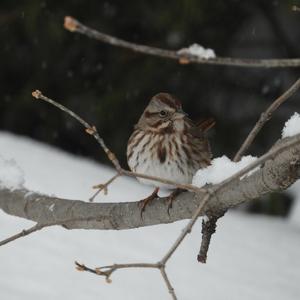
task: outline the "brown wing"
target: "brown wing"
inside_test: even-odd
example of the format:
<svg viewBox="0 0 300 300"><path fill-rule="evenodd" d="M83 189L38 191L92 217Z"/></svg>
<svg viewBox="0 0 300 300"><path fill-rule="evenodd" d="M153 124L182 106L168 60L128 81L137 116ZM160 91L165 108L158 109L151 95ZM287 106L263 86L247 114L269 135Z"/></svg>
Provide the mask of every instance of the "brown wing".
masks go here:
<svg viewBox="0 0 300 300"><path fill-rule="evenodd" d="M186 127L188 132L192 136L191 141L192 148L194 149L193 153L197 153L193 160L195 164L195 169L203 168L209 165L211 160L212 156L210 145L205 133L216 124L213 118L204 119L200 122L196 124L191 120L187 118L185 118L186 123L187 127Z"/></svg>

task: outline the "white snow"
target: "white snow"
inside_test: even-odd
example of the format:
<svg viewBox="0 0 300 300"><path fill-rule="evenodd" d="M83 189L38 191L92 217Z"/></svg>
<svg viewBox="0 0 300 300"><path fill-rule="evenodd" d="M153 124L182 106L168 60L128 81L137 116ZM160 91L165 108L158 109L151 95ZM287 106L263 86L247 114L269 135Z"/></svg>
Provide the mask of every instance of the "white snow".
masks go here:
<svg viewBox="0 0 300 300"><path fill-rule="evenodd" d="M49 210L53 212L55 205L53 202L49 207Z"/></svg>
<svg viewBox="0 0 300 300"><path fill-rule="evenodd" d="M300 117L299 113L295 112L285 124L283 129L282 132L282 138L289 137L293 136L300 133Z"/></svg>
<svg viewBox="0 0 300 300"><path fill-rule="evenodd" d="M204 47L198 44L194 43L187 48L183 48L177 51L178 54L184 55L184 54L196 56L200 58L207 59L211 59L216 58L216 55L213 49L208 48L204 48Z"/></svg>
<svg viewBox="0 0 300 300"><path fill-rule="evenodd" d="M18 300L41 299L46 300L70 298L74 300L85 299L93 300L104 299L108 300L119 299L171 299L157 270L120 270L113 274L111 284L107 284L103 278L74 270L74 260L82 262L89 266L99 266L113 263L136 262L155 262L162 257L180 233L186 221L182 221L173 224L153 226L139 229L120 231L66 230L58 226L46 229L15 241L0 248L1 275L0 282L1 299ZM231 211L219 221L217 233L213 237L206 265L197 264L196 257L200 242L201 222L197 222L194 229L175 254L166 267L179 299L189 300L200 299L263 300L294 300L299 298L300 292L299 228L282 219L250 215L235 211ZM87 200L93 192L91 186L106 180L115 172L111 169L81 157L71 155L28 139L0 132L0 155L6 159L13 159L24 171L24 184L27 188L62 197ZM107 196L101 195L97 201L135 201L149 195L152 189L128 178L119 178L109 189ZM33 225L32 222L7 215L0 210L0 240Z"/></svg>
<svg viewBox="0 0 300 300"><path fill-rule="evenodd" d="M6 160L1 156L0 157L0 188L9 188L7 189L13 190L20 189L24 183L23 173L21 169L17 166L16 162L12 159Z"/></svg>
<svg viewBox="0 0 300 300"><path fill-rule="evenodd" d="M194 176L193 181L193 185L200 187L204 186L206 184L217 184L228 178L244 168L257 159L257 158L250 155L242 157L239 162L234 162L230 160L227 156L223 155L224 156L216 158L211 161L211 165L203 169L198 170ZM249 176L259 168L255 168L245 176Z"/></svg>

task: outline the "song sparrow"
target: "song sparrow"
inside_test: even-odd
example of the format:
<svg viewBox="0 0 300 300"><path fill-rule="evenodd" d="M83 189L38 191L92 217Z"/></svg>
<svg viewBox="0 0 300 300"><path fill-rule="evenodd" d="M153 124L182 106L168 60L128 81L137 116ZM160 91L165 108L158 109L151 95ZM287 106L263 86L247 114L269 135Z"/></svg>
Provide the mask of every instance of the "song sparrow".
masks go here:
<svg viewBox="0 0 300 300"><path fill-rule="evenodd" d="M212 127L215 123L213 119L207 119L199 124L193 123L182 109L180 101L173 96L167 93L159 93L153 97L135 126L127 146L127 158L130 169L135 172L150 175L167 179L183 184L191 183L193 176L198 169L208 166L210 164L211 154L209 143L205 135L206 131ZM146 184L150 184L156 187L153 193L142 202L142 212L148 202L157 197L157 193L160 187L175 189L174 187L145 179L138 178L139 181ZM178 190L175 190L170 197L172 203L174 196L178 194Z"/></svg>

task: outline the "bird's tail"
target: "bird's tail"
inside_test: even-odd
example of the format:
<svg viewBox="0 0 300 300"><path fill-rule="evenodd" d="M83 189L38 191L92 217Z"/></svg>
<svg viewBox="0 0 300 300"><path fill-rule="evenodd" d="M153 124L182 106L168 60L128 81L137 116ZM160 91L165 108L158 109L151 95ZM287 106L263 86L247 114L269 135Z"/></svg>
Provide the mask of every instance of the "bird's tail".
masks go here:
<svg viewBox="0 0 300 300"><path fill-rule="evenodd" d="M201 130L201 131L205 133L206 132L213 127L216 123L217 122L213 119L215 118L207 118L209 119L205 119L197 123L197 128Z"/></svg>

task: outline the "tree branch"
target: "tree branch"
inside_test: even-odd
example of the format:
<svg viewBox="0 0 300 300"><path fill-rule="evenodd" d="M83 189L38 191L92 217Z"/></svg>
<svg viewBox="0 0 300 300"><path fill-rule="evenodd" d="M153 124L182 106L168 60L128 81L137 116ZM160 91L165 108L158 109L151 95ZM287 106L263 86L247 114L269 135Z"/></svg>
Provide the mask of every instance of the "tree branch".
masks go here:
<svg viewBox="0 0 300 300"><path fill-rule="evenodd" d="M155 268L159 269L161 267L157 264L149 263L136 263L120 264L116 264L105 266L93 268L88 267L75 261L76 269L79 271L86 271L97 275L106 277L106 281L110 282L112 273L120 269L135 268Z"/></svg>
<svg viewBox="0 0 300 300"><path fill-rule="evenodd" d="M112 273L116 271L121 269L136 268L151 268L158 269L160 272L168 290L173 300L176 300L177 298L175 291L170 282L165 269L165 265L161 265L160 263L138 263L118 264L114 264L112 265L93 268L88 267L75 261L76 269L79 271L86 271L96 275L103 276L105 277L107 283L111 283L112 282L110 276L111 278Z"/></svg>
<svg viewBox="0 0 300 300"><path fill-rule="evenodd" d="M268 68L277 68L300 67L300 58L288 59L247 59L223 57L217 57L213 59L207 59L185 54L181 54L177 51L158 48L129 42L95 30L86 26L71 16L66 16L64 22L65 29L85 35L89 37L111 45L124 48L136 52L159 57L176 60L179 62L184 64L189 63L205 64L230 66L241 67L248 67L255 68L253 67Z"/></svg>
<svg viewBox="0 0 300 300"><path fill-rule="evenodd" d="M162 277L171 296L173 300L177 300L177 295L176 297L175 291L172 285L171 284L171 283L165 270L165 267L161 267L160 270Z"/></svg>
<svg viewBox="0 0 300 300"><path fill-rule="evenodd" d="M17 216L34 221L40 224L63 224L66 229L99 229L103 230L110 229L120 230L173 222L191 218L194 212L202 202L206 194L205 192L186 192L181 194L174 200L172 209L169 215L164 201L153 201L147 208L141 220L140 215L140 210L137 202L107 203L89 203L77 200L67 200L35 193L28 195L26 190L11 191L7 189L0 189L0 208L8 214ZM255 199L269 192L284 190L299 178L300 142L300 134L293 137L282 139L274 145L269 152L241 171L217 185L211 187L214 193L200 215L211 215L235 206L248 200ZM250 170L260 164L263 164L261 168L249 176L238 179ZM53 210L48 209L51 205Z"/></svg>
<svg viewBox="0 0 300 300"><path fill-rule="evenodd" d="M96 127L91 125L76 114L72 111L66 107L55 101L45 96L38 90L37 90L33 92L32 91L32 96L37 99L43 100L65 112L71 116L75 119L85 127L87 133L93 136L100 145L112 163L116 169L119 173L122 169L118 160L114 154L106 145L104 141L100 136L97 131Z"/></svg>

